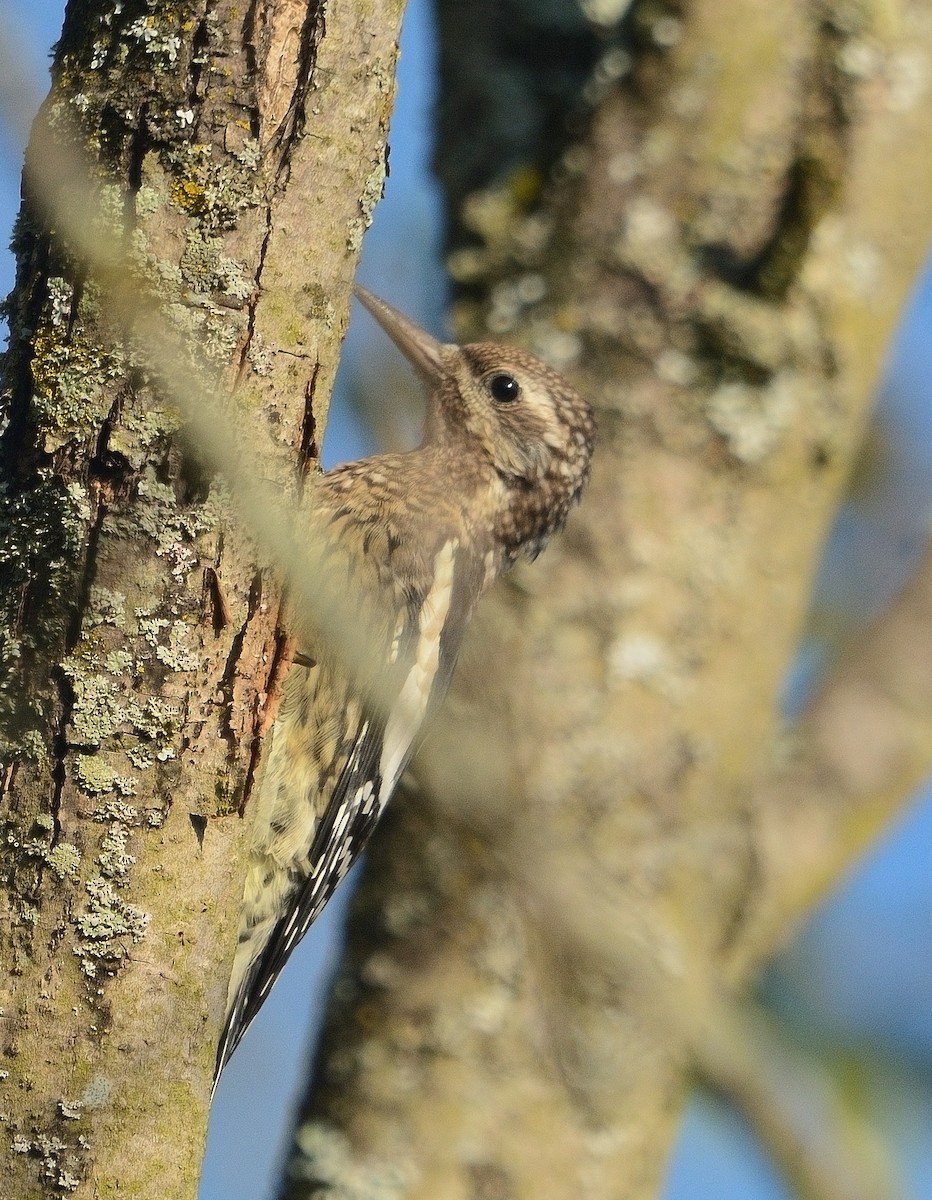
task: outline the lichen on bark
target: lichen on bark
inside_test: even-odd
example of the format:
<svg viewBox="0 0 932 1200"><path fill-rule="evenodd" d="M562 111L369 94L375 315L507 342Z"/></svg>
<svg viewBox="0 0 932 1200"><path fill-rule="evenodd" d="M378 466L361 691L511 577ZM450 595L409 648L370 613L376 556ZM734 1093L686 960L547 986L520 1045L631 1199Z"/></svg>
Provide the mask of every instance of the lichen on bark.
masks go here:
<svg viewBox="0 0 932 1200"><path fill-rule="evenodd" d="M0 573L3 769L0 803L8 919L0 937L3 1007L0 1169L10 1195L194 1195L230 947L241 890L244 785L257 754L266 688L280 645L277 574L234 515L237 480L221 478L188 436L178 378L189 378L191 395L225 395L229 422L264 478L276 482L284 511L297 497L324 423L359 239L384 153L400 8L394 1L324 18L323 5L269 1L242 8L234 3L71 3L53 66L53 85L34 129L16 235L17 283L7 306L12 338L4 364ZM173 355L162 363L149 340L154 329Z"/></svg>

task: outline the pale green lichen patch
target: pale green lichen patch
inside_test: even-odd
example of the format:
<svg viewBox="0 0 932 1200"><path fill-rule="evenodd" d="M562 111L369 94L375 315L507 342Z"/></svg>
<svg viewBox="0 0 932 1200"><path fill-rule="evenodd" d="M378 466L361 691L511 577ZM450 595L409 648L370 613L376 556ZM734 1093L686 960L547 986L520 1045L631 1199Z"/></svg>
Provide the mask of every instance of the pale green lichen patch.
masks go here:
<svg viewBox="0 0 932 1200"><path fill-rule="evenodd" d="M138 943L143 939L150 917L139 908L124 901L117 893L113 882L101 875L88 881L86 888L90 901L86 910L77 917L75 922L80 941L73 951L80 961L82 969L89 978L97 978L101 972L113 974L128 954L128 945Z"/></svg>
<svg viewBox="0 0 932 1200"><path fill-rule="evenodd" d="M68 281L59 276L53 276L47 281L48 307L47 311L49 322L56 327L65 328L70 324L74 293L74 289Z"/></svg>
<svg viewBox="0 0 932 1200"><path fill-rule="evenodd" d="M159 637L165 628L169 626L170 622L168 618L154 615L151 609L145 608L136 608L135 613L138 631L151 648L155 649L159 643Z"/></svg>
<svg viewBox="0 0 932 1200"><path fill-rule="evenodd" d="M234 228L239 215L243 210L256 205L261 199L261 176L258 170L260 159L258 148L253 139L246 139L236 152L219 158L211 146L203 143L178 142L165 151L163 159L172 178L169 194L179 209L198 218L202 233L209 234Z"/></svg>
<svg viewBox="0 0 932 1200"><path fill-rule="evenodd" d="M126 753L132 765L138 770L143 771L148 769L153 766L156 760L155 754L152 748L146 744L141 742L126 747Z"/></svg>
<svg viewBox="0 0 932 1200"><path fill-rule="evenodd" d="M62 841L46 854L46 862L54 874L60 879L73 878L77 873L82 857L78 848L69 842Z"/></svg>
<svg viewBox="0 0 932 1200"><path fill-rule="evenodd" d="M146 701L145 705L138 709L134 717L134 730L149 743L156 760L163 762L175 757L175 749L174 744L182 722L183 712L179 704L154 696Z"/></svg>
<svg viewBox="0 0 932 1200"><path fill-rule="evenodd" d="M106 671L112 675L121 676L129 676L134 672L135 661L132 655L127 650L118 649L106 655L103 665Z"/></svg>
<svg viewBox="0 0 932 1200"><path fill-rule="evenodd" d="M199 310L176 304L168 309L168 317L186 340L197 345L197 361L191 365L193 369L203 374L205 366L226 367L232 359L246 327L246 312L237 313L226 310L222 311L209 304ZM213 374L207 371L207 383L213 383Z"/></svg>
<svg viewBox="0 0 932 1200"><path fill-rule="evenodd" d="M126 850L129 834L127 828L118 822L114 822L103 839L97 861L104 876L116 880L124 880L130 868L137 859Z"/></svg>
<svg viewBox="0 0 932 1200"><path fill-rule="evenodd" d="M150 466L138 483L137 493L147 502L141 507L138 517L138 525L156 544L156 553L160 555L178 555L178 544L195 541L200 535L215 528L217 521L216 513L209 504L194 504L180 507L173 490L158 479ZM185 569L190 570L193 565L193 560Z"/></svg>
<svg viewBox="0 0 932 1200"><path fill-rule="evenodd" d="M36 838L32 838L19 843L19 849L23 855L33 858L45 859L49 849L48 841Z"/></svg>
<svg viewBox="0 0 932 1200"><path fill-rule="evenodd" d="M247 299L253 291L253 284L245 275L241 266L223 253L224 242L220 237L206 235L199 228L189 232L180 263L182 277L195 293L210 293L215 292L242 301Z"/></svg>
<svg viewBox="0 0 932 1200"><path fill-rule="evenodd" d="M95 624L102 623L109 624L119 628L124 625L126 609L126 598L124 594L96 585L91 585L89 595L87 612L89 621Z"/></svg>
<svg viewBox="0 0 932 1200"><path fill-rule="evenodd" d="M79 1120L87 1110L100 1109L108 1103L112 1092L112 1086L109 1080L100 1074L95 1074L88 1083L79 1098L73 1099L61 1098L58 1103L58 1109L61 1116L68 1120Z"/></svg>
<svg viewBox="0 0 932 1200"><path fill-rule="evenodd" d="M84 1107L80 1100L68 1100L63 1098L59 1100L57 1107L59 1114L67 1120L78 1120L82 1115Z"/></svg>
<svg viewBox="0 0 932 1200"><path fill-rule="evenodd" d="M75 779L81 789L90 794L107 793L114 789L116 773L107 760L100 756L94 755L80 754L75 757Z"/></svg>
<svg viewBox="0 0 932 1200"><path fill-rule="evenodd" d="M84 543L89 513L86 490L78 484L64 486L62 480L50 475L41 479L30 493L10 496L0 493L0 568L3 572L6 598L15 602L20 588L29 584L35 579L41 579L45 596L52 600L59 598L70 586L74 571L74 563ZM40 637L31 632L29 644L36 645Z"/></svg>
<svg viewBox="0 0 932 1200"><path fill-rule="evenodd" d="M19 1154L27 1154L40 1160L42 1176L45 1182L62 1193L69 1193L76 1190L79 1184L80 1164L74 1147L56 1136L37 1131L31 1138L18 1134L14 1135L11 1142L13 1152Z"/></svg>
<svg viewBox="0 0 932 1200"><path fill-rule="evenodd" d="M73 745L99 747L102 742L128 721L130 710L116 680L93 671L89 664L76 656L72 656L61 662L62 669L71 682L74 700L68 734L69 743Z"/></svg>
<svg viewBox="0 0 932 1200"><path fill-rule="evenodd" d="M97 184L95 195L96 202L90 214L93 229L96 235L102 239L122 238L126 232L126 217L125 194L121 185L114 182L102 181ZM82 291L82 306L81 315L89 322L99 317L99 288L91 278Z"/></svg>
<svg viewBox="0 0 932 1200"><path fill-rule="evenodd" d="M100 1074L96 1074L90 1080L83 1091L80 1102L85 1109L98 1109L103 1107L108 1101L112 1092L112 1085L109 1080Z"/></svg>
<svg viewBox="0 0 932 1200"><path fill-rule="evenodd" d="M175 113L185 96L182 85L185 73L178 70L185 34L193 27L183 12L152 0L146 0L145 5L124 6L121 1L109 6L100 6L86 17L87 26L83 36L59 56L58 84L71 107L83 120L89 134L102 126L100 111L107 100L112 112L130 120L141 93L150 101L152 121L160 127L179 122Z"/></svg>
<svg viewBox="0 0 932 1200"><path fill-rule="evenodd" d="M16 756L20 762L30 762L40 767L47 767L49 760L49 751L45 740L39 731L35 729L29 729L24 732L18 740L15 749Z"/></svg>
<svg viewBox="0 0 932 1200"><path fill-rule="evenodd" d="M73 701L67 733L69 745L81 751L74 759L74 782L87 794L100 795L115 791L124 796L135 794L140 784L128 767L142 770L175 757L175 742L183 720L182 705L154 696L143 697L134 686L147 661L157 661L172 670L192 670L200 662L187 643L189 628L185 621L153 617L148 610L137 610L138 631L148 652L133 656L123 649L109 652L102 661L114 675L101 673L91 640L80 643L73 655L63 661L62 668L71 685Z"/></svg>
<svg viewBox="0 0 932 1200"><path fill-rule="evenodd" d="M137 18L125 30L126 39L136 42L145 54L155 61L158 66L166 68L176 64L182 43L174 14L167 10L159 9Z"/></svg>
<svg viewBox="0 0 932 1200"><path fill-rule="evenodd" d="M111 451L123 455L135 470L141 471L145 466L152 447L178 430L182 424L180 412L174 407L165 405L154 399L149 399L146 403L133 406L124 410L121 422L111 433L109 444Z"/></svg>
<svg viewBox="0 0 932 1200"><path fill-rule="evenodd" d="M462 225L476 238L477 244L459 247L448 256L447 265L453 279L460 284L488 281L510 274L516 260L525 266L536 264L549 241L552 232L550 224L538 214L530 211L540 191L541 177L536 168L519 168L506 180L471 194L465 199L461 212Z"/></svg>
<svg viewBox="0 0 932 1200"><path fill-rule="evenodd" d="M113 402L106 386L124 375L126 365L120 352L103 350L99 345L84 337L78 329L68 332L50 321L33 336L33 357L30 364L34 391L33 407L46 449L51 452L75 437L89 435L106 416Z"/></svg>
<svg viewBox="0 0 932 1200"><path fill-rule="evenodd" d="M130 826L138 824L139 819L139 811L135 806L125 803L122 799L111 798L98 806L91 815L94 820L102 823L117 822Z"/></svg>
<svg viewBox="0 0 932 1200"><path fill-rule="evenodd" d="M196 650L189 645L190 637L190 627L183 621L175 621L169 626L167 642L159 643L156 647L156 658L173 672L195 671L200 663L200 657Z"/></svg>
<svg viewBox="0 0 932 1200"><path fill-rule="evenodd" d="M0 571L3 608L0 638L0 719L2 723L0 753L5 761L45 761L47 737L46 699L41 690L24 689L21 674L22 654L60 646L69 619L91 510L85 488L77 482L65 485L60 478L40 476L33 489L12 494L0 492ZM20 606L27 595L36 607L28 631L19 633Z"/></svg>
<svg viewBox="0 0 932 1200"><path fill-rule="evenodd" d="M149 184L143 184L136 191L134 197L135 210L138 218L145 218L154 215L158 210L161 203L161 194L159 189Z"/></svg>
<svg viewBox="0 0 932 1200"><path fill-rule="evenodd" d="M356 253L361 246L363 237L372 222L372 215L375 207L381 199L384 193L386 173L384 160L380 157L365 180L359 202L362 218L350 224L347 240L347 245L351 253Z"/></svg>

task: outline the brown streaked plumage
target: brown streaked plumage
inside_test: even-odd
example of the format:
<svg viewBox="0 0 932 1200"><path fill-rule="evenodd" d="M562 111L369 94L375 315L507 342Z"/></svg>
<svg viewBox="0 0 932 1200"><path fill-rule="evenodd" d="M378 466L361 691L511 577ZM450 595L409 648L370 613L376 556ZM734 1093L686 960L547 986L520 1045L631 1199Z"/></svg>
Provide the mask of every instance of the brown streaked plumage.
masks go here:
<svg viewBox="0 0 932 1200"><path fill-rule="evenodd" d="M309 540L322 549L321 610L341 609L366 653L345 655L326 637L317 614L294 612L292 623L302 654L287 676L258 792L237 951L230 982L227 1017L217 1054L217 1077L287 960L357 857L416 748L425 721L445 694L466 626L482 592L523 554L533 560L564 521L588 477L594 426L590 407L558 373L523 350L486 343L459 346L440 343L371 293L357 287L356 294L411 362L429 393L425 434L421 447L409 453L379 455L341 466L315 480L308 499Z"/></svg>

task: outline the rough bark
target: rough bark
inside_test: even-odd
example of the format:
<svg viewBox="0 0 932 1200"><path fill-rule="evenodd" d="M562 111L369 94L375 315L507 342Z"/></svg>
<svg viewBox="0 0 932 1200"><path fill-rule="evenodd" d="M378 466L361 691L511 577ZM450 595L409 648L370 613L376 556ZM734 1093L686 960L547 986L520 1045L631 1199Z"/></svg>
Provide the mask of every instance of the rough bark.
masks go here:
<svg viewBox="0 0 932 1200"><path fill-rule="evenodd" d="M0 569L3 767L0 809L4 903L0 939L0 1174L4 1196L195 1196L216 1044L242 887L243 809L281 652L277 578L230 514L238 485L204 466L184 432L183 395L161 391L157 380L189 374L192 394L218 387L230 395L226 418L262 477L276 485L286 510L316 459L362 234L381 190L401 2L382 0L365 8L281 0L119 4L72 0L54 62L53 87L35 128L24 205L15 236L19 276L8 307L13 337L5 368ZM159 364L146 334L158 327L185 359ZM76 171L78 148L94 163L89 177Z"/></svg>
<svg viewBox="0 0 932 1200"><path fill-rule="evenodd" d="M626 15L612 30L585 132L568 147L536 208L510 171L452 213L463 333L492 330L561 362L598 407L601 431L591 489L557 546L490 596L476 622L453 691L418 763L421 797L396 807L376 840L291 1165L290 1198L316 1195L351 1178L385 1194L409 1197L656 1197L688 1083L695 1070L737 1095L736 1064L715 1048L725 1019L807 904L846 865L932 762L924 674L901 659L880 678L880 628L840 667L798 732L805 748L788 763L778 695L806 613L812 571L860 440L883 353L929 242L932 25L926 4L906 3L896 11L801 2L674 4L588 5ZM882 1195L883 1182L854 1166L851 1195ZM824 1175L811 1164L794 1172L814 1196ZM889 740L858 737L882 715ZM831 714L861 686L839 729Z"/></svg>

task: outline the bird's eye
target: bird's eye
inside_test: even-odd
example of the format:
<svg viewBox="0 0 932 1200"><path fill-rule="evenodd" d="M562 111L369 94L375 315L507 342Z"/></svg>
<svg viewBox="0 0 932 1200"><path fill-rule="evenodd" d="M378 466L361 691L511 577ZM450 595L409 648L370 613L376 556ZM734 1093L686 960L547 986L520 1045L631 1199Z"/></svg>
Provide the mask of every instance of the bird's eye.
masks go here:
<svg viewBox="0 0 932 1200"><path fill-rule="evenodd" d="M486 385L491 398L499 403L509 403L517 400L521 392L520 384L512 375L505 373L496 373L489 378Z"/></svg>

